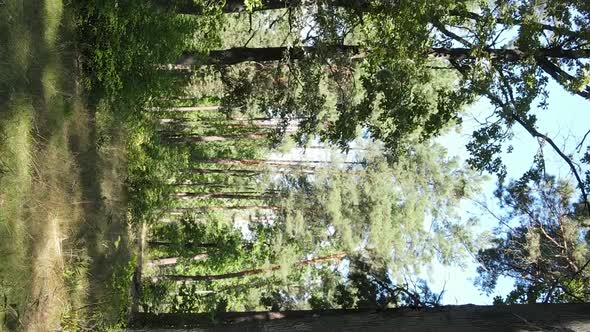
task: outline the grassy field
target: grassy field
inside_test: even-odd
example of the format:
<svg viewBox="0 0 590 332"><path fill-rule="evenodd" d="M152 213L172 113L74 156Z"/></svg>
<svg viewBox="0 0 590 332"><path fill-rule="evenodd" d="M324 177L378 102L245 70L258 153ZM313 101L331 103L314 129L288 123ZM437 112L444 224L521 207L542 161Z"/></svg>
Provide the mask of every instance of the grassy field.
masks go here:
<svg viewBox="0 0 590 332"><path fill-rule="evenodd" d="M123 182L125 175L125 153L122 130L103 104L86 98L82 88L76 49L73 16L61 0L33 1L6 0L0 2L0 331L106 330L124 320L128 304L128 288L133 266L132 242L127 224Z"/></svg>

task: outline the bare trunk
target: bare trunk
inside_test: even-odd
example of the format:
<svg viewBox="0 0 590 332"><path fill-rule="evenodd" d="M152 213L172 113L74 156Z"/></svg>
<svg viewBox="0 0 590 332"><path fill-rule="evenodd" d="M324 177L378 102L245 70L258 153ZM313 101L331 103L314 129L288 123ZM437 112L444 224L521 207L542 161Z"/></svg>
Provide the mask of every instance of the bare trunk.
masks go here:
<svg viewBox="0 0 590 332"><path fill-rule="evenodd" d="M292 160L270 159L202 159L194 160L200 163L207 163L228 165L257 166L263 165L276 166L294 165L296 166L309 164L320 165L362 165L365 163L361 161L354 161L334 162L327 160Z"/></svg>
<svg viewBox="0 0 590 332"><path fill-rule="evenodd" d="M148 267L160 267L165 266L174 265L178 263L178 261L182 259L181 257L170 257L166 258L163 258L149 261L147 264ZM194 256L189 259L192 261L199 261L207 259L209 255L206 253L202 253Z"/></svg>
<svg viewBox="0 0 590 332"><path fill-rule="evenodd" d="M313 46L300 46L296 47L281 47L249 48L241 47L222 50L215 50L210 52L206 62L202 63L202 57L194 53L186 52L178 59L177 64L185 66L211 64L231 65L246 62L274 62L283 60L286 53L291 60L301 60L314 54L316 50ZM508 62L521 61L528 57L572 59L590 58L590 49L571 50L559 48L541 48L528 52L515 48L492 48L484 50L492 60ZM425 56L450 59L456 61L474 58L471 48L453 48L439 47L425 50ZM355 45L333 45L331 46L323 46L322 50L329 49L328 54L347 54L353 58L362 58L368 51L362 49Z"/></svg>
<svg viewBox="0 0 590 332"><path fill-rule="evenodd" d="M221 109L223 107L219 106L179 106L181 107L161 108L155 108L147 109L147 111L156 112L190 112L211 111L217 111Z"/></svg>
<svg viewBox="0 0 590 332"><path fill-rule="evenodd" d="M219 244L215 243L196 243L188 242L181 245L187 249L202 248L217 248ZM174 245L174 243L167 241L166 241L151 240L147 242L149 246L160 247L169 247L173 245Z"/></svg>
<svg viewBox="0 0 590 332"><path fill-rule="evenodd" d="M165 140L171 143L199 143L218 142L222 142L230 140L249 139L260 139L268 137L264 134L259 134L253 133L255 134L231 135L212 135L208 136L202 135L180 134L174 135L168 135L164 136Z"/></svg>
<svg viewBox="0 0 590 332"><path fill-rule="evenodd" d="M259 200L263 200L272 196L270 193L266 193L254 194L246 192L236 193L223 192L211 193L184 192L177 192L173 194L176 198L182 199L201 198L208 198L231 199L244 199Z"/></svg>
<svg viewBox="0 0 590 332"><path fill-rule="evenodd" d="M192 173L205 174L220 174L237 176L241 176L248 177L260 175L265 172L259 170L241 169L218 169L196 168L192 168L188 171Z"/></svg>
<svg viewBox="0 0 590 332"><path fill-rule="evenodd" d="M162 8L173 10L180 14L197 15L202 15L207 13L208 8L202 6L193 1L188 0L178 1L175 6L171 6L172 2L167 0L153 0L154 3ZM262 6L254 7L252 11L272 10L299 7L298 6L311 3L309 1L299 0L261 0ZM320 0L315 3L338 7L342 7L361 10L369 9L371 4L369 0ZM222 10L223 13L246 13L247 11L243 0L226 0Z"/></svg>
<svg viewBox="0 0 590 332"><path fill-rule="evenodd" d="M200 276L198 275L194 276L186 275L166 275L162 277L157 277L152 280L156 281L160 279L178 281L209 281L242 277L260 274L275 271L280 269L281 265L274 265L269 267L253 269L236 272L217 275L204 275ZM341 260L347 255L344 253L338 253L299 262L294 265L300 267L301 267L324 262Z"/></svg>
<svg viewBox="0 0 590 332"><path fill-rule="evenodd" d="M218 206L214 206L210 205L208 206L199 207L183 208L177 208L171 209L167 212L171 215L182 215L186 213L199 212L204 212L212 210L241 210L245 211L250 210L279 210L281 207L274 205L238 205L224 206L222 205Z"/></svg>

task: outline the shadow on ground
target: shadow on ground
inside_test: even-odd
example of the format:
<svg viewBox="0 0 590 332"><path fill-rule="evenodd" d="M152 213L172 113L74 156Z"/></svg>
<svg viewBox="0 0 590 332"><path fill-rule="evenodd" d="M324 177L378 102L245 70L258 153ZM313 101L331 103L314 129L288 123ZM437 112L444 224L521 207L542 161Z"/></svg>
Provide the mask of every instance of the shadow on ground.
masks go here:
<svg viewBox="0 0 590 332"><path fill-rule="evenodd" d="M31 1L8 0L0 3L0 122L0 265L0 330L53 331L58 329L71 330L83 329L98 330L124 319L128 304L128 285L134 268L126 216L123 182L125 171L123 135L108 110L87 100L83 94L77 69L78 60L74 42L74 17L61 0Z"/></svg>

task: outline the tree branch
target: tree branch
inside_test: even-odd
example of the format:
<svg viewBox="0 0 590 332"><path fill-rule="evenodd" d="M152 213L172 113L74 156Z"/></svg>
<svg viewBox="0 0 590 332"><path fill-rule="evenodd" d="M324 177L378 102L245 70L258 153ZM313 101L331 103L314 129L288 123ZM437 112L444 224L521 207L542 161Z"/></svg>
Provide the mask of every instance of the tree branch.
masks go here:
<svg viewBox="0 0 590 332"><path fill-rule="evenodd" d="M576 78L571 75L552 62L548 59L544 57L535 57L536 61L539 66L556 81L563 87L567 90L584 98L590 99L590 87L584 88L586 89L580 91L573 89L569 86Z"/></svg>

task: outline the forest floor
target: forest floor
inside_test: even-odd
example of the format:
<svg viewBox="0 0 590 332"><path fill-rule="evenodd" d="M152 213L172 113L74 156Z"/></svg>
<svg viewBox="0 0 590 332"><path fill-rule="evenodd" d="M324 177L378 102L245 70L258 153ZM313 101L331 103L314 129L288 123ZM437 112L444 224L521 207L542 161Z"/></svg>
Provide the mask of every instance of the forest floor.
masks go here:
<svg viewBox="0 0 590 332"><path fill-rule="evenodd" d="M122 320L129 305L128 287L134 266L133 242L127 220L124 195L125 153L121 128L101 103L94 103L83 95L75 44L74 19L61 0L32 1L0 0L0 330L44 331L67 330L104 330Z"/></svg>

